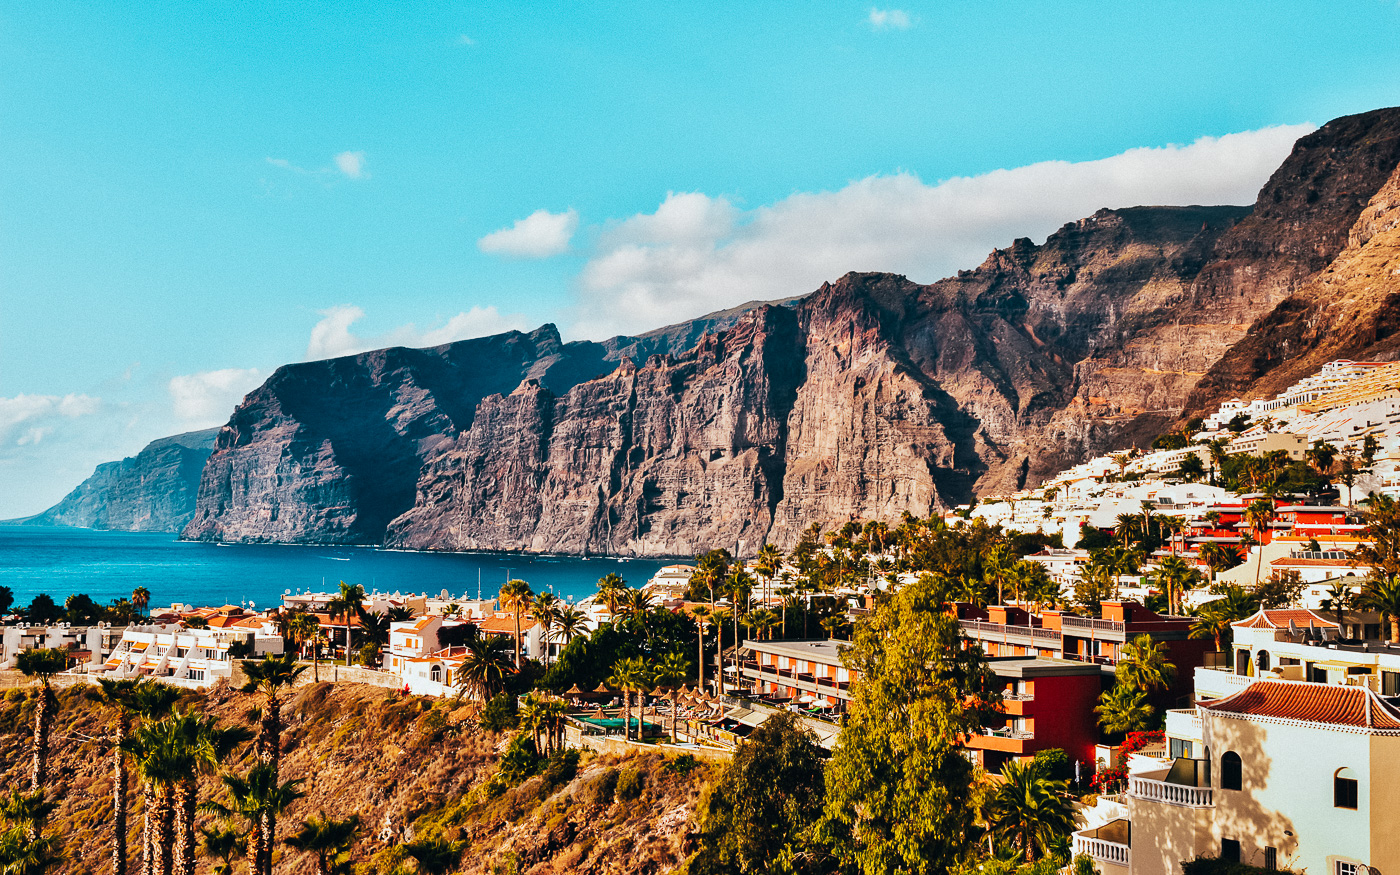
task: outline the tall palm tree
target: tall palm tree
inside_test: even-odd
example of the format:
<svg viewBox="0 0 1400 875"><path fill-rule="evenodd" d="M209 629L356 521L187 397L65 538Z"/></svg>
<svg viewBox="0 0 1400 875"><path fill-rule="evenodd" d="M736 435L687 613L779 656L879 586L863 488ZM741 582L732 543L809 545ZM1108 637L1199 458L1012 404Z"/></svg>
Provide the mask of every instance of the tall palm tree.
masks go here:
<svg viewBox="0 0 1400 875"><path fill-rule="evenodd" d="M17 788L12 788L7 795L0 796L0 818L10 825L12 830L29 842L38 842L47 819L56 807L56 803L48 801L43 789L26 793ZM0 873L6 872L2 858L0 858Z"/></svg>
<svg viewBox="0 0 1400 875"><path fill-rule="evenodd" d="M588 617L583 611L571 605L566 605L556 612L553 623L555 640L563 640L565 647L575 638L586 633L588 628Z"/></svg>
<svg viewBox="0 0 1400 875"><path fill-rule="evenodd" d="M1358 597L1347 584L1337 581L1329 587L1327 597L1322 600L1320 605L1324 610L1335 610L1338 626L1342 627L1344 623L1344 612L1356 602Z"/></svg>
<svg viewBox="0 0 1400 875"><path fill-rule="evenodd" d="M145 725L152 724L168 715L183 694L178 688L149 679L144 680L129 692L133 708ZM146 780L138 767L138 777L142 777L142 813L143 821L141 858L143 872L149 874L157 871L159 850L155 841L162 813L156 784ZM128 747L123 757L132 760L139 752Z"/></svg>
<svg viewBox="0 0 1400 875"><path fill-rule="evenodd" d="M500 591L498 596L502 608L513 615L515 628L514 645L514 660L517 671L521 668L521 645L523 616L531 607L534 593L529 584L522 580L514 579L507 582Z"/></svg>
<svg viewBox="0 0 1400 875"><path fill-rule="evenodd" d="M1178 556L1169 556L1162 559L1157 568L1148 575L1150 580L1159 587L1167 598L1169 613L1180 614L1185 590L1193 588L1200 580L1200 574L1188 563Z"/></svg>
<svg viewBox="0 0 1400 875"><path fill-rule="evenodd" d="M112 733L113 767L113 805L112 824L114 836L112 860L112 875L127 875L127 827L129 778L127 768L127 753L120 747L129 734L132 720L137 713L137 707L132 695L139 685L156 683L148 679L122 679L98 678L98 686L88 688L87 697L112 709L114 713Z"/></svg>
<svg viewBox="0 0 1400 875"><path fill-rule="evenodd" d="M196 842L195 820L197 804L197 781L201 773L214 774L237 748L254 738L252 732L243 726L222 728L215 717L180 714L171 717L175 761L182 776L174 788L175 852L175 875L194 875Z"/></svg>
<svg viewBox="0 0 1400 875"><path fill-rule="evenodd" d="M319 816L308 817L302 823L300 830L283 840L290 847L314 855L316 860L316 875L330 875L336 866L348 862L350 849L358 833L360 820L357 814L342 820L327 819L323 811Z"/></svg>
<svg viewBox="0 0 1400 875"><path fill-rule="evenodd" d="M647 671L645 663L641 657L631 657L617 661L607 682L622 691L624 699L624 738L631 739L631 693L637 691L640 699L646 687ZM643 734L641 724L642 710L639 706L638 740L642 740Z"/></svg>
<svg viewBox="0 0 1400 875"><path fill-rule="evenodd" d="M765 543L758 551L755 569L761 577L764 584L763 600L766 607L770 594L770 590L773 582L782 567L784 560L783 551L775 545L770 543ZM877 541L879 536L877 531Z"/></svg>
<svg viewBox="0 0 1400 875"><path fill-rule="evenodd" d="M143 782L144 801L143 808L143 875L172 875L174 812L172 804L172 789L183 777L172 720L168 717L158 721L142 723L123 743L123 748L131 758L138 776Z"/></svg>
<svg viewBox="0 0 1400 875"><path fill-rule="evenodd" d="M275 769L270 762L261 762L251 768L246 776L225 773L221 778L228 797L228 803L212 801L201 806L202 810L216 815L228 822L243 820L247 827L247 856L250 875L270 875L275 833L268 830L268 825L276 823L276 816L304 794L300 791L301 779L295 779L280 783Z"/></svg>
<svg viewBox="0 0 1400 875"><path fill-rule="evenodd" d="M1376 575L1367 580L1360 595L1360 604L1366 608L1380 612L1389 622L1391 629L1390 644L1400 644L1400 575Z"/></svg>
<svg viewBox="0 0 1400 875"><path fill-rule="evenodd" d="M1075 829L1074 811L1068 792L1067 782L1052 780L1043 760L1011 760L1002 768L1002 781L991 796L988 822L992 832L1010 843L1021 846L1027 864L1048 854Z"/></svg>
<svg viewBox="0 0 1400 875"><path fill-rule="evenodd" d="M389 642L391 622L385 612L364 612L359 617L361 629L370 644L375 646L376 657Z"/></svg>
<svg viewBox="0 0 1400 875"><path fill-rule="evenodd" d="M691 609L691 614L697 626L698 656L698 678L697 689L704 690L704 669L705 659L704 655L705 645L705 632L712 613L711 609L704 605L698 605Z"/></svg>
<svg viewBox="0 0 1400 875"><path fill-rule="evenodd" d="M0 872L17 875L45 875L64 862L65 858L61 842L58 837L49 835L28 836L23 827L14 827L0 833Z"/></svg>
<svg viewBox="0 0 1400 875"><path fill-rule="evenodd" d="M1115 671L1118 681L1139 690L1150 691L1168 688L1175 679L1176 667L1166 659L1166 644L1154 642L1148 635L1141 635L1121 645Z"/></svg>
<svg viewBox="0 0 1400 875"><path fill-rule="evenodd" d="M670 737L672 745L676 743L676 727L678 688L686 679L689 673L689 666L685 657L677 652L669 652L655 666L652 679L655 684L670 688L669 696L671 703L671 724Z"/></svg>
<svg viewBox="0 0 1400 875"><path fill-rule="evenodd" d="M37 677L41 682L35 711L30 786L31 791L45 790L52 723L57 704L50 682L52 677L66 670L69 658L64 651L53 649L31 649L20 652L17 657L17 668L28 677Z"/></svg>
<svg viewBox="0 0 1400 875"><path fill-rule="evenodd" d="M1216 575L1221 571L1227 570L1232 567L1237 556L1233 551L1228 550L1219 543L1214 541L1202 543L1198 552L1199 559L1206 564L1210 571L1210 583L1214 584Z"/></svg>
<svg viewBox="0 0 1400 875"><path fill-rule="evenodd" d="M989 583L994 583L997 591L997 604L1004 604L1003 590L1006 577L1015 559L1008 545L1004 543L998 543L991 548L983 558L984 579Z"/></svg>
<svg viewBox="0 0 1400 875"><path fill-rule="evenodd" d="M466 846L464 841L450 841L440 838L418 840L401 846L404 852L415 860L417 875L448 875L459 863Z"/></svg>
<svg viewBox="0 0 1400 875"><path fill-rule="evenodd" d="M551 592L543 591L534 597L531 607L532 612L542 627L543 657L543 663L546 669L549 664L549 655L552 632L558 616L561 601Z"/></svg>
<svg viewBox="0 0 1400 875"><path fill-rule="evenodd" d="M1261 498L1253 501L1245 508L1243 519L1255 533L1256 539L1261 545L1260 555L1255 571L1255 587L1257 588L1263 561L1263 550L1264 536L1275 516L1275 505L1270 499Z"/></svg>
<svg viewBox="0 0 1400 875"><path fill-rule="evenodd" d="M263 699L259 725L258 752L260 761L271 767L271 784L276 785L279 779L281 738L281 695L284 689L291 687L299 675L305 670L305 666L298 666L291 653L278 656L265 656L261 661L244 661L242 667L248 679L241 689L245 693L262 695ZM270 875L271 851L276 839L276 825L277 807L267 807L263 815L265 819L260 830L265 847L259 852L263 867L260 871L264 875Z"/></svg>
<svg viewBox="0 0 1400 875"><path fill-rule="evenodd" d="M1222 597L1202 605L1198 611L1197 618L1189 633L1192 638L1212 638L1217 652L1223 652L1224 647L1232 633L1232 624L1248 617L1257 609L1258 605L1241 587L1233 586L1228 588Z"/></svg>
<svg viewBox="0 0 1400 875"><path fill-rule="evenodd" d="M343 581L339 581L339 594L329 603L328 608L332 617L339 616L343 617L346 627L346 639L345 664L347 668L351 663L352 635L351 630L351 618L361 616L364 612L363 604L366 594L362 585L356 584L348 584Z"/></svg>
<svg viewBox="0 0 1400 875"><path fill-rule="evenodd" d="M133 591L131 597L131 603L140 616L145 616L150 603L151 593L145 586L138 586Z"/></svg>
<svg viewBox="0 0 1400 875"><path fill-rule="evenodd" d="M304 657L307 644L312 645L313 680L319 683L319 652L320 622L312 613L302 611L297 613L289 620L289 633Z"/></svg>
<svg viewBox="0 0 1400 875"><path fill-rule="evenodd" d="M618 600L622 592L627 589L625 580L618 573L612 572L599 579L598 584L598 596L608 607L610 615L616 614Z"/></svg>
<svg viewBox="0 0 1400 875"><path fill-rule="evenodd" d="M514 672L506 642L499 637L476 638L468 642L463 664L457 671L456 682L463 692L472 692L485 702L503 687L505 678Z"/></svg>
<svg viewBox="0 0 1400 875"><path fill-rule="evenodd" d="M546 701L542 695L535 691L531 691L520 706L517 714L519 726L523 729L529 729L531 733L535 751L539 753L542 749L540 743L540 733L544 726L544 706Z"/></svg>

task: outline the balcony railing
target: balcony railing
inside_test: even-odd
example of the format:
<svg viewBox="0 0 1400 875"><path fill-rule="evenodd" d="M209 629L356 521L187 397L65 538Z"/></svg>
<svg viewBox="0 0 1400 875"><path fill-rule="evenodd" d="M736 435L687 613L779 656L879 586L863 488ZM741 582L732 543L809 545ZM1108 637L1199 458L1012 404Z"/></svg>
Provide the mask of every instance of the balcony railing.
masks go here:
<svg viewBox="0 0 1400 875"><path fill-rule="evenodd" d="M987 737L1012 739L1023 740L1029 740L1034 738L1034 733L1029 731L1006 729L996 729L982 728L973 733L977 735Z"/></svg>
<svg viewBox="0 0 1400 875"><path fill-rule="evenodd" d="M1127 630L1124 622L1118 621L1070 616L1066 615L1061 618L1063 629L1083 629L1087 630L1123 633Z"/></svg>
<svg viewBox="0 0 1400 875"><path fill-rule="evenodd" d="M1041 641L1058 643L1061 637L1059 630L1023 625L1002 624L979 620L959 620L960 627L967 633L974 633L980 638L993 638L1001 640L1019 639L1025 641Z"/></svg>
<svg viewBox="0 0 1400 875"><path fill-rule="evenodd" d="M1128 845L1087 836L1076 833L1072 836L1073 856L1084 854L1099 862L1112 864L1124 867L1130 867L1131 851Z"/></svg>
<svg viewBox="0 0 1400 875"><path fill-rule="evenodd" d="M1033 693L1015 693L1007 692L1002 695L1003 701L1020 701L1018 702L1034 701L1035 697Z"/></svg>
<svg viewBox="0 0 1400 875"><path fill-rule="evenodd" d="M1209 787L1197 787L1177 784L1136 776L1129 776L1129 794L1135 798L1183 807L1196 808L1213 807L1213 790Z"/></svg>

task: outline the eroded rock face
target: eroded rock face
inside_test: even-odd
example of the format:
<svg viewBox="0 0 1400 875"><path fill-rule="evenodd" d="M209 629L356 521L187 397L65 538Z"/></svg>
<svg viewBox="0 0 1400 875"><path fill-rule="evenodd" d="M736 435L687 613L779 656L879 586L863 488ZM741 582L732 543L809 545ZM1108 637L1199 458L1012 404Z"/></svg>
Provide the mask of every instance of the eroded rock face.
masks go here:
<svg viewBox="0 0 1400 875"><path fill-rule="evenodd" d="M189 537L241 540L377 542L418 549L476 549L681 556L720 546L751 555L765 539L787 546L812 522L922 515L974 495L1020 488L1181 415L1189 395L1220 391L1248 326L1319 286L1321 273L1343 250L1374 253L1393 243L1395 198L1382 189L1400 161L1400 110L1338 120L1306 138L1264 188L1255 207L1144 207L1103 211L1063 227L1040 245L1019 239L972 271L926 286L887 274L850 274L798 301L720 314L634 338L563 345L551 327L424 350L392 350L284 368L239 406L208 463ZM1325 328L1304 336L1294 329L1296 344L1322 350ZM1368 312L1384 314L1386 297L1367 291ZM1388 331L1380 314L1368 324L1373 337ZM1311 310L1336 294L1313 290ZM1350 284L1368 269L1354 259Z"/></svg>
<svg viewBox="0 0 1400 875"><path fill-rule="evenodd" d="M136 456L98 466L94 473L55 506L22 522L27 525L68 526L107 530L141 532L179 532L189 523L195 511L197 492L203 467L213 448L218 429L209 429L160 439L149 444Z"/></svg>

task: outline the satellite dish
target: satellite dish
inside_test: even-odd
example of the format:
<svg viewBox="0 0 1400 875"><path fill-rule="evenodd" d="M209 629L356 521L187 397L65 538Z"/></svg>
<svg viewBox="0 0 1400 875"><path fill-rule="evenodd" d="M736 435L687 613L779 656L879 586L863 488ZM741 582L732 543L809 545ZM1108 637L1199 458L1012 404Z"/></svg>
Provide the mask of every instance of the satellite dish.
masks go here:
<svg viewBox="0 0 1400 875"><path fill-rule="evenodd" d="M450 600L450 595L447 589L441 589L439 598L442 600Z"/></svg>

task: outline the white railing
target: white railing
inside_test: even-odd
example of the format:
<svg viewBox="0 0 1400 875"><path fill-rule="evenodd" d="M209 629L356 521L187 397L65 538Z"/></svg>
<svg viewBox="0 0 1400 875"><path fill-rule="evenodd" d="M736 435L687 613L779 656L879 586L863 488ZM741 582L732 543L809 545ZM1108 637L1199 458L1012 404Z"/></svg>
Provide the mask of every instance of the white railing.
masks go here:
<svg viewBox="0 0 1400 875"><path fill-rule="evenodd" d="M1173 738L1201 740L1203 731L1200 715L1193 709L1174 709L1166 711L1166 735Z"/></svg>
<svg viewBox="0 0 1400 875"><path fill-rule="evenodd" d="M1213 807L1213 790L1209 787L1198 787L1176 784L1135 776L1129 776L1129 795L1135 798L1184 807L1198 808Z"/></svg>
<svg viewBox="0 0 1400 875"><path fill-rule="evenodd" d="M1250 677L1216 669L1200 667L1195 670L1195 689L1198 697L1202 694L1230 695L1247 686L1256 679Z"/></svg>
<svg viewBox="0 0 1400 875"><path fill-rule="evenodd" d="M1083 854L1087 855L1096 861L1130 868L1131 852L1128 845L1085 836L1077 833L1072 836L1073 856Z"/></svg>

